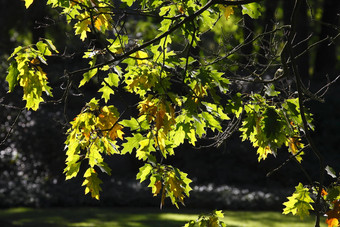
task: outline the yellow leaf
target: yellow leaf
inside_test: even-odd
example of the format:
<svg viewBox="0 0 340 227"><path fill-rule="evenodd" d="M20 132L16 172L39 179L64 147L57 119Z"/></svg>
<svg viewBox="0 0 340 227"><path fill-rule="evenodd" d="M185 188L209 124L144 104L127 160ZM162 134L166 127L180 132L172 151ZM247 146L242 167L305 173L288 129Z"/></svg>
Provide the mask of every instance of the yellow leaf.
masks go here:
<svg viewBox="0 0 340 227"><path fill-rule="evenodd" d="M103 24L100 18L97 18L94 24L97 29L100 30L101 30L101 27Z"/></svg>
<svg viewBox="0 0 340 227"><path fill-rule="evenodd" d="M228 18L233 14L234 14L233 6L224 6L220 5L220 8L224 11L224 15L226 19L230 19Z"/></svg>
<svg viewBox="0 0 340 227"><path fill-rule="evenodd" d="M110 25L109 20L110 22L112 18L109 16L104 14L100 14L95 20L94 24L95 26L99 31L104 32L105 32L107 28L108 30L110 27Z"/></svg>
<svg viewBox="0 0 340 227"><path fill-rule="evenodd" d="M136 56L137 60L137 64L139 65L144 64L148 61L143 59L149 58L148 57L148 54L145 52L141 51L137 51Z"/></svg>
<svg viewBox="0 0 340 227"><path fill-rule="evenodd" d="M259 147L257 151L258 156L259 155L258 159L259 163L262 159L265 160L267 158L268 154L272 154L272 151L269 146L265 146L267 147Z"/></svg>
<svg viewBox="0 0 340 227"><path fill-rule="evenodd" d="M234 10L233 10L232 6L227 6L225 9L224 14L226 19L229 19L230 15L234 14Z"/></svg>
<svg viewBox="0 0 340 227"><path fill-rule="evenodd" d="M91 21L90 19L86 19L86 15L82 16L79 16L78 20L80 20L74 26L76 35L80 35L80 38L83 42L85 40L87 36L87 32L89 32L91 31L89 27L90 23L91 25Z"/></svg>
<svg viewBox="0 0 340 227"><path fill-rule="evenodd" d="M157 136L155 139L157 141L155 141L162 153L165 158L166 158L166 151L165 146L166 146L165 142L166 140L166 136L164 132L162 131L158 131Z"/></svg>
<svg viewBox="0 0 340 227"><path fill-rule="evenodd" d="M26 9L30 7L29 6L33 3L33 0L23 0L25 1L25 5Z"/></svg>
<svg viewBox="0 0 340 227"><path fill-rule="evenodd" d="M302 161L302 155L305 153L301 152L300 151L299 155L296 155L299 151L299 149L304 147L305 146L301 143L300 143L298 138L290 137L289 139L288 137L287 143L288 141L289 151L294 155L296 156L295 157L299 163L300 162Z"/></svg>
<svg viewBox="0 0 340 227"><path fill-rule="evenodd" d="M296 154L298 151L298 147L300 144L297 138L289 138L288 144L290 149L292 153L292 154Z"/></svg>

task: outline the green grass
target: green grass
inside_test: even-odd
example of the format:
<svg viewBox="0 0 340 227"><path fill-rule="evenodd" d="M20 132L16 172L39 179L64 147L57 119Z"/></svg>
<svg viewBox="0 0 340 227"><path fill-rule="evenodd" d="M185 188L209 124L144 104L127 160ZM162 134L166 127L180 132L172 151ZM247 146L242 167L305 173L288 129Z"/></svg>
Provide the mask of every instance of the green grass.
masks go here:
<svg viewBox="0 0 340 227"><path fill-rule="evenodd" d="M76 208L50 208L46 209L18 208L4 209L0 210L0 226L12 225L16 226L69 226L73 227L77 226L82 227L148 227L176 227L183 226L187 221L196 219L200 211L187 210L183 209L177 210L165 210L137 208L92 208L84 207ZM225 211L225 216L224 220L227 225L231 227L309 227L314 226L314 218L311 217L302 221L297 217L283 215L278 212L259 212ZM326 226L323 219L321 226Z"/></svg>

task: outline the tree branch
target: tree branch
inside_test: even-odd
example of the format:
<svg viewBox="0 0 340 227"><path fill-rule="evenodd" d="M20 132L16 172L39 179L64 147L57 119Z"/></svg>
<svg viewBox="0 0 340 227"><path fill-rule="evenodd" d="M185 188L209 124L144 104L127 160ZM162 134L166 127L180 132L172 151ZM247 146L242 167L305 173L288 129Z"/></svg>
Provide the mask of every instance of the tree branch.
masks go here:
<svg viewBox="0 0 340 227"><path fill-rule="evenodd" d="M115 56L114 59L108 61L100 64L98 64L90 68L82 69L71 72L70 74L76 74L85 72L96 68L100 68L106 65L108 65L126 58L132 54L145 48L159 41L163 38L169 35L178 29L184 24L192 20L201 14L213 5L218 4L225 4L232 5L234 6L247 4L261 1L263 0L251 0L231 1L215 0L211 0L208 2L201 8L194 13L186 17L167 31L157 37L142 44L128 51L121 55Z"/></svg>
<svg viewBox="0 0 340 227"><path fill-rule="evenodd" d="M313 152L319 160L319 168L320 182L317 197L315 203L316 207L315 210L316 214L316 218L315 227L320 227L321 204L320 203L322 187L324 179L324 174L325 166L324 159L314 143L313 139L311 138L310 131L306 117L304 109L303 96L303 86L297 65L296 60L294 56L292 44L293 40L296 30L296 25L298 12L302 2L302 0L296 0L295 3L291 19L291 30L288 37L287 46L286 44L288 55L290 56L293 75L294 75L297 88L300 110L300 114L302 119L304 132L307 140Z"/></svg>

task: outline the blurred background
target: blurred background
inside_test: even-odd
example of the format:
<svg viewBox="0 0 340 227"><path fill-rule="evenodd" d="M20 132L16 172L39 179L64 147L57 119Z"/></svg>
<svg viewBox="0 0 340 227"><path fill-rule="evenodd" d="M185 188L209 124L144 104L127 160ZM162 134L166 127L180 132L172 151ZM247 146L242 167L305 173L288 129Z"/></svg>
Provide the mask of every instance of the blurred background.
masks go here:
<svg viewBox="0 0 340 227"><path fill-rule="evenodd" d="M27 11L22 0L0 0L0 139L2 142L12 127L11 134L0 147L0 207L27 206L37 207L90 205L97 206L159 206L160 198L154 198L146 184L140 184L135 179L136 172L144 164L131 155L106 157L106 161L112 169L112 176L101 175L103 180L101 200L97 201L85 195L81 176L66 182L63 173L65 162L64 144L68 120L75 117L90 97L96 96L97 86L95 81L78 91L74 88L74 93L69 99L65 109L67 118L64 113L64 105L42 105L38 112L24 110L19 116L15 126L11 127L16 120L23 103L20 88L8 94L8 85L5 81L6 73L9 63L7 59L17 45L26 45L37 42L41 36L53 40L60 53L64 53L63 58L49 58L48 78L51 85L62 85L61 78L65 69L71 71L87 65L81 57L81 51L87 48L78 37L74 37L72 28L66 25L58 12L47 7L44 0L36 0ZM169 158L167 162L187 173L193 181L191 197L186 200L186 207L199 208L270 210L282 210L282 203L298 183L307 181L301 170L295 162L290 162L269 177L265 176L286 160L290 155L285 151L279 152L277 158L271 156L258 164L256 152L248 142L241 142L240 135L236 133L218 148L212 147L203 148L212 141L203 141L195 149L186 143L177 150L176 156ZM339 81L331 86L325 98L325 103L312 102L308 103L310 110L314 115L316 129L313 136L317 145L325 157L328 164L340 172L340 134ZM335 36L340 24L340 0L310 0L302 7L299 17L296 43L310 35L313 42L328 36ZM340 74L340 45L339 38L321 44L312 49L299 60L299 70L313 92L327 83L326 74L331 80ZM259 20L242 19L247 26L255 31L271 30L275 24L288 24L294 1L283 0L279 1L266 0L262 2L265 10ZM153 37L154 22L135 18L127 26L144 37ZM306 154L302 165L314 179L318 179L318 162L313 156ZM246 29L239 27L235 29L230 26L223 32L237 41L248 35ZM307 42L299 47L303 50L309 46ZM253 46L244 51L252 52L257 49ZM60 97L57 89L53 96ZM165 206L172 206L168 200ZM232 19L237 22L243 18ZM118 107L121 100L116 100Z"/></svg>

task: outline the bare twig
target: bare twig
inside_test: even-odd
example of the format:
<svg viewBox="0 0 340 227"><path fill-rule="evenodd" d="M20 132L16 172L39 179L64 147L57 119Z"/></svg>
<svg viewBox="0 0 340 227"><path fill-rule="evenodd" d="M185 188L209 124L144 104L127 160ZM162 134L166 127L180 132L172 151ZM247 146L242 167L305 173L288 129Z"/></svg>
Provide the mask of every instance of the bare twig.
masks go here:
<svg viewBox="0 0 340 227"><path fill-rule="evenodd" d="M10 128L3 140L1 141L0 146L2 146L7 140L11 134L15 126L18 121L20 116L24 110L26 108L21 108Z"/></svg>

